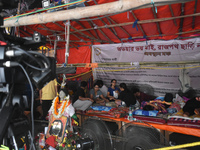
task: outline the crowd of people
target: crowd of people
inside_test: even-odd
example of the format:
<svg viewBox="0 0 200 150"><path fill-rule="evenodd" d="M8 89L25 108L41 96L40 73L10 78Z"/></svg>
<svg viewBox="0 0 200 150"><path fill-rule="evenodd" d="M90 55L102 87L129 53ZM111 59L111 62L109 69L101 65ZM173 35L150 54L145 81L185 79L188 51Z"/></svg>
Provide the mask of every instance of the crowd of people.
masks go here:
<svg viewBox="0 0 200 150"><path fill-rule="evenodd" d="M127 107L133 107L136 109L141 109L149 111L150 110L156 110L160 113L167 113L169 108L172 104L173 100L173 94L169 93L166 93L163 100L158 99L154 96L146 94L140 91L139 88L135 87L128 89L126 83L120 83L118 87L117 80L112 78L109 88L104 84L102 80L97 80L94 84L92 89L88 89L88 83L85 81L81 81L80 85L77 89L75 93L71 97L71 103L76 110L86 111L91 105L96 106L105 106L122 107L126 106ZM36 110L39 114L40 118L45 119L52 104L52 101L57 94L61 89L58 92L58 87L56 79L51 81L45 86L41 90L37 90L39 94L36 100L40 100L40 104L36 102L37 106ZM200 97L196 96L191 98L186 104L183 108L184 116L189 116L195 114L200 114ZM67 90L66 86L62 88Z"/></svg>

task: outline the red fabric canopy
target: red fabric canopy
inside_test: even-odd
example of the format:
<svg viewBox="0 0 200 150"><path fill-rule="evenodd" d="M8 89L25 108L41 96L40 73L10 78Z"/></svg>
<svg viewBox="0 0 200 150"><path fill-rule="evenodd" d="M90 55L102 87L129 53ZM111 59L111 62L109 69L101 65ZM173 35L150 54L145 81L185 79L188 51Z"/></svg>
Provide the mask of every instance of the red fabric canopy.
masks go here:
<svg viewBox="0 0 200 150"><path fill-rule="evenodd" d="M200 12L200 0L197 0L197 4L195 6L195 1L184 3L180 3L162 6L158 6L150 8L146 8L134 10L118 14L106 16L98 16L95 20L84 20L82 19L70 22L72 27L70 29L70 49L68 63L91 63L91 50L88 45L115 43L128 42L138 41L145 40L155 40L159 39L164 40L170 40L184 37L189 38L193 36L197 36L198 32L193 30L200 30L200 16L173 19L165 21L155 22L154 19L159 19L173 17L177 17L183 15L188 15L198 13ZM49 41L48 46L54 47L54 41L57 35L59 35L63 41L59 41L57 44L57 63L65 63L65 38L65 21L60 21L55 23L49 23L43 24L48 28L44 28L44 26L40 24L21 27L21 36L29 36L23 30L27 31L32 34L35 30L46 36ZM113 28L107 28L106 26L111 24L114 25L125 23L130 23L128 22L133 22L129 25L112 27ZM112 2L116 0L96 0L99 5L105 3ZM147 20L151 20L151 23L147 23L137 24L137 21L144 21ZM88 2L86 6L88 5L97 5L92 1ZM86 71L85 69L81 69L76 72L80 73ZM103 26L105 27L97 30L96 27L100 27ZM92 29L87 31L80 31L83 29ZM157 13L154 13L155 9L157 9ZM189 31L191 33L184 33ZM94 18L88 18L90 19L95 19ZM137 20L133 17L135 16Z"/></svg>

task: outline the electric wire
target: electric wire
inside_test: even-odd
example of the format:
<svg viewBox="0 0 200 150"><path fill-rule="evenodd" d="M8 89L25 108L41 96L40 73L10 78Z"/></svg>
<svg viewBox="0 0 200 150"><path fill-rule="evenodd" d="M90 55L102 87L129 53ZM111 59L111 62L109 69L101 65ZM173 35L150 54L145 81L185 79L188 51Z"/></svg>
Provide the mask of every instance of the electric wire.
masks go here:
<svg viewBox="0 0 200 150"><path fill-rule="evenodd" d="M33 112L34 100L34 96L33 92L34 94L33 86L30 79L28 74L24 68L21 64L17 64L19 65L19 68L20 66L26 76L30 86L31 90L31 117L32 131L32 140L34 139L34 119ZM35 150L35 148L33 142L33 141L31 143L30 150L31 150L32 146L33 148L33 150Z"/></svg>
<svg viewBox="0 0 200 150"><path fill-rule="evenodd" d="M16 46L13 46L13 48L22 52L34 60L40 67L40 68L34 66L24 61L22 62L24 63L28 66L34 69L38 70L43 71L47 70L50 66L50 62L49 61L43 54L36 52L32 51L28 51L28 52ZM40 56L44 59L46 60L48 66L43 68L42 67L41 65L35 57L30 54L40 55L38 56Z"/></svg>
<svg viewBox="0 0 200 150"><path fill-rule="evenodd" d="M72 5L77 5L81 3L83 3L87 1L87 2L92 0L76 0L78 1L67 3L68 4L64 4L56 6L53 7L40 9L35 11L26 13L19 15L11 17L4 19L4 21L16 18L20 18L21 17L30 15L40 12L53 9L60 8Z"/></svg>
<svg viewBox="0 0 200 150"><path fill-rule="evenodd" d="M47 67L43 68L39 68L31 65L27 63L29 66L30 67L31 67L37 70L45 71L50 68L50 62L45 55L42 54L34 51L30 51L27 53L38 55L42 57L46 62L47 63ZM37 59L37 61L38 61L38 60Z"/></svg>
<svg viewBox="0 0 200 150"><path fill-rule="evenodd" d="M13 46L12 48L13 48L20 51L24 54L25 54L31 58L33 60L41 67L42 67L40 63L38 63L38 60L33 56L26 51L22 49L17 46ZM46 69L46 68L45 67L45 69Z"/></svg>

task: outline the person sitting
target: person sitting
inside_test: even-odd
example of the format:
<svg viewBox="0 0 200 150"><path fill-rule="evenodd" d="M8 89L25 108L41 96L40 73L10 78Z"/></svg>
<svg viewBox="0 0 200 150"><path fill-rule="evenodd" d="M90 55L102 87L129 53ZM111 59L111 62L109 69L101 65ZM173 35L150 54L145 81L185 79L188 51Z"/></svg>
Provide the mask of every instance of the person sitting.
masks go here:
<svg viewBox="0 0 200 150"><path fill-rule="evenodd" d="M99 89L99 85L96 83L95 82L93 89L90 90L90 97L96 104L101 105L105 105L107 101L108 102L110 101L104 97L102 93Z"/></svg>
<svg viewBox="0 0 200 150"><path fill-rule="evenodd" d="M140 104L144 101L154 100L156 97L151 95L146 94L140 91L138 88L135 87L131 89L131 90L134 95L136 99Z"/></svg>
<svg viewBox="0 0 200 150"><path fill-rule="evenodd" d="M184 112L183 116L187 117L191 116L195 114L200 115L200 96L196 96L186 102L185 106L183 108L183 112Z"/></svg>
<svg viewBox="0 0 200 150"><path fill-rule="evenodd" d="M107 98L108 96L109 100L117 99L119 95L120 91L118 87L116 87L117 80L116 79L112 79L111 81L111 85L108 89Z"/></svg>
<svg viewBox="0 0 200 150"><path fill-rule="evenodd" d="M94 102L91 98L87 98L85 95L85 91L84 91L87 87L87 83L86 81L82 81L80 85L80 87L78 87L77 92L75 94L72 102L73 106L75 109L84 111Z"/></svg>
<svg viewBox="0 0 200 150"><path fill-rule="evenodd" d="M105 98L107 97L108 89L104 84L102 80L97 80L96 82L98 85L100 90Z"/></svg>
<svg viewBox="0 0 200 150"><path fill-rule="evenodd" d="M115 101L118 107L119 106L123 103L121 102L125 102L126 106L128 107L132 105L132 106L136 104L136 100L134 96L128 89L125 83L120 83L119 88L120 86L120 91L121 91L118 99L116 99L114 98Z"/></svg>

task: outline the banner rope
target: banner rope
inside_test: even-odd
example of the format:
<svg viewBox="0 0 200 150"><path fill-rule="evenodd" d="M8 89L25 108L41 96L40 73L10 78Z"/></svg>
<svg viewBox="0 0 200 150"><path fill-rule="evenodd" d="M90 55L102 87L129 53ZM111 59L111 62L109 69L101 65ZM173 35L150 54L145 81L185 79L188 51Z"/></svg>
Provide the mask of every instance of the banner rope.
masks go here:
<svg viewBox="0 0 200 150"><path fill-rule="evenodd" d="M173 68L165 68L151 67L140 67L140 69L155 69L170 70L185 69L199 68L200 66L195 66L191 67L187 67ZM139 69L136 67L131 67L133 68L129 68L114 70L104 70L104 72L112 72L123 71L130 70ZM96 68L97 73L99 70L99 72L103 70L97 69Z"/></svg>
<svg viewBox="0 0 200 150"><path fill-rule="evenodd" d="M194 142L192 143L184 144L170 147L167 147L155 149L152 150L171 150L183 148L190 147L192 147L200 145L200 142Z"/></svg>
<svg viewBox="0 0 200 150"><path fill-rule="evenodd" d="M92 71L91 69L90 71L83 73L70 77L66 77L66 79L70 79L78 77L86 74ZM58 81L57 83L59 84Z"/></svg>

